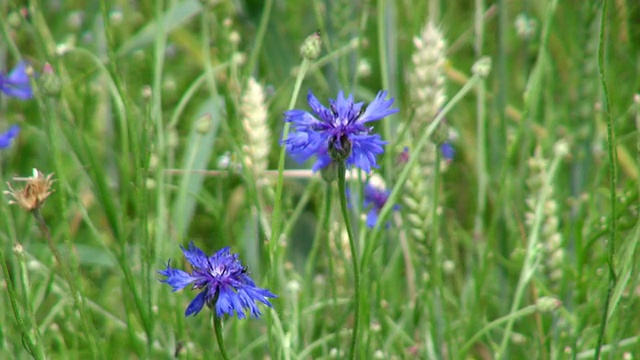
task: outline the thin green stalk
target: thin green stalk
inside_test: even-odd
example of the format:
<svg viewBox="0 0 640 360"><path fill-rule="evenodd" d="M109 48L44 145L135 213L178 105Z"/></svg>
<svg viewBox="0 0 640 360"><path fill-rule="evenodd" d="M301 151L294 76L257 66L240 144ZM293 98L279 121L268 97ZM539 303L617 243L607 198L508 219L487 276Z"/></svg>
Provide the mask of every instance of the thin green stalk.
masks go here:
<svg viewBox="0 0 640 360"><path fill-rule="evenodd" d="M121 187L126 190L121 192L121 203L129 203L129 196L136 197L132 203L139 205L135 210L141 223L147 223L146 201L148 194L144 185L146 180L140 171L135 171L139 165L149 162L144 151L139 151L145 146L146 132L140 130L144 122L128 120L135 118L132 109L132 104L120 76L115 48L114 32L110 22L110 4L104 0L100 0L100 9L106 42L106 49L109 60L106 66L91 53L85 52L96 64L101 69L108 75L111 97L118 111L120 152L124 157L117 160ZM152 314L153 296L152 291L155 283L155 279L152 271L154 264L153 254L159 247L153 245L147 228L142 228L143 248L142 276L144 286L140 286L134 283L132 273L128 267L130 263L126 249L126 239L119 230L114 231L114 236L119 244L118 262L125 276L127 286L133 295L136 308L140 316L145 333L148 339L153 339L154 319ZM126 219L115 215L111 223L123 223ZM151 350L151 340L147 344L147 355ZM162 188L163 184L158 180L158 189ZM163 2L158 0L157 4L160 8ZM161 36L164 32L158 31L156 36ZM154 88L154 97L159 90Z"/></svg>
<svg viewBox="0 0 640 360"><path fill-rule="evenodd" d="M465 343L460 350L459 354L464 356L467 351L475 344L477 340L491 330L502 324L506 322L513 321L526 316L536 313L537 309L537 305L533 304L535 305L530 305L515 312L510 313L505 316L495 320L488 324L478 332Z"/></svg>
<svg viewBox="0 0 640 360"><path fill-rule="evenodd" d="M393 189L392 190L387 201L380 212L374 229L371 231L372 237L366 244L361 261L361 268L366 269L372 254L375 249L379 236L384 232L381 230L385 223L387 217L397 202L411 169L417 164L419 157L413 155L409 160L400 174ZM476 86L481 79L480 75L474 74L458 93L450 100L438 114L426 130L415 146L414 153L421 153L424 147L430 139L435 130L445 117L458 102Z"/></svg>
<svg viewBox="0 0 640 360"><path fill-rule="evenodd" d="M433 307L432 314L434 319L433 324L437 341L436 343L443 344L449 344L445 341L442 327L449 322L443 319L446 314L442 309L443 298L442 291L444 287L444 283L442 275L442 266L443 262L442 255L443 251L439 241L440 235L439 219L437 214L439 205L440 170L441 156L441 151L436 149L434 166L431 210L431 271L433 283L431 301ZM442 347L436 347L436 351L439 357L442 357L442 351L446 345Z"/></svg>
<svg viewBox="0 0 640 360"><path fill-rule="evenodd" d="M41 343L33 338L32 332L36 331L37 327L35 323L32 323L30 328L25 322L21 310L18 304L20 303L12 279L12 277L2 250L2 246L0 246L0 261L4 274L9 300L14 316L19 327L21 329L23 341L30 355L39 360L47 358Z"/></svg>
<svg viewBox="0 0 640 360"><path fill-rule="evenodd" d="M63 230L65 242L70 254L68 259L64 259L59 252L53 240L46 224L38 209L34 209L32 213L56 260L63 273L64 278L67 281L73 297L74 303L79 313L82 325L83 332L87 339L92 356L95 360L101 358L101 354L98 350L97 343L96 328L89 318L86 310L86 306L80 293L79 286L82 285L80 279L78 258L74 256L73 247L69 226L63 225ZM66 180L62 177L64 173L61 161L64 157L58 144L61 138L57 133L60 124L54 102L50 99L37 97L37 100L42 120L48 139L49 145L52 151L51 156L55 171L58 175L58 179L62 182ZM58 192L59 202L59 217L63 222L69 218L67 208L67 201L65 191Z"/></svg>
<svg viewBox="0 0 640 360"><path fill-rule="evenodd" d="M474 236L483 237L483 224L486 207L487 190L488 180L486 145L486 111L485 100L486 94L485 81L482 81L477 84L476 93L477 142L477 168L478 174L477 176L478 182L477 205L474 222ZM476 60L480 59L482 55L483 47L484 30L483 26L484 14L484 0L476 0L475 23L475 42L474 46L475 50Z"/></svg>
<svg viewBox="0 0 640 360"><path fill-rule="evenodd" d="M358 266L358 257L355 244L356 239L353 234L349 215L346 194L346 165L344 161L338 162L338 187L341 210L343 218L349 239L354 279L355 297L354 301L355 305L354 323L352 339L350 347L350 358L353 359L357 358L355 348L359 341L359 325L360 315L363 309L360 300L361 291L360 284L360 272Z"/></svg>
<svg viewBox="0 0 640 360"><path fill-rule="evenodd" d="M380 0L377 5L378 47L379 53L378 55L380 63L382 88L392 93L394 93L391 88L391 80L389 75L390 71L389 65L387 39L387 28L388 22L386 17L390 16L387 8L388 2L387 0ZM390 121L382 121L382 131L384 139L391 139L391 125ZM385 156L383 160L385 164L384 168L388 173L393 168L392 163L393 160L391 156ZM385 174L385 178L388 178L388 174ZM392 1L391 6L394 6Z"/></svg>
<svg viewBox="0 0 640 360"><path fill-rule="evenodd" d="M546 172L548 176L545 180L541 191L536 201L533 224L527 242L527 247L524 262L516 288L510 312L510 314L516 313L529 282L533 276L541 260L541 253L538 245L540 236L539 235L544 215L544 206L550 193L544 189L548 189L551 185L561 161L568 150L567 145L562 143L556 145L556 154L551 164ZM516 318L510 317L507 322L499 349L496 353L496 359L501 359L507 357L506 350L511 335L514 322Z"/></svg>
<svg viewBox="0 0 640 360"><path fill-rule="evenodd" d="M254 71L258 57L260 53L266 32L273 6L274 0L266 0L264 3L264 7L262 11L262 16L260 20L259 26L249 58L247 70L250 73Z"/></svg>
<svg viewBox="0 0 640 360"><path fill-rule="evenodd" d="M271 230L271 234L268 234L269 276L269 288L278 288L277 284L278 280L278 267L276 263L277 252L281 234L281 230L283 221L282 217L284 172L286 148L283 145L280 150L278 165L278 175L276 183L276 195L274 201L274 205ZM295 105L305 75L309 69L311 61L304 57L295 83L293 92L289 103L288 110L292 110ZM276 344L273 340L273 329L274 315L269 311L268 320L268 328L270 344ZM287 139L290 127L290 123L286 122L284 126L282 139Z"/></svg>
<svg viewBox="0 0 640 360"><path fill-rule="evenodd" d="M321 228L316 230L312 245L312 248L307 259L305 270L305 277L308 284L312 284L313 272L315 268L317 255L321 246L327 243L321 240L326 238L329 233L329 227L331 215L332 191L331 184L327 183L325 187L325 192L323 210L320 220Z"/></svg>
<svg viewBox="0 0 640 360"><path fill-rule="evenodd" d="M100 358L95 335L94 327L89 327L89 322L88 315L85 310L86 305L77 288L71 271L67 265L67 261L62 256L54 243L44 219L41 215L39 209L35 209L31 212L48 244L51 251L58 264L61 269L71 291L74 302L79 313L84 331L89 343L90 348L94 359L98 359Z"/></svg>
<svg viewBox="0 0 640 360"><path fill-rule="evenodd" d="M286 148L283 146L280 151L278 166L278 175L276 185L276 193L273 214L271 234L269 244L269 253L272 262L274 254L275 255L282 225L282 200L284 172ZM311 64L311 63L308 59L304 58L301 65L290 101L287 109L290 110L294 107L299 94L302 82ZM285 123L283 131L282 139L287 139L290 128L290 123ZM271 286L275 285L275 278L271 278ZM272 277L276 275L273 273Z"/></svg>
<svg viewBox="0 0 640 360"><path fill-rule="evenodd" d="M212 320L215 334L218 345L223 359L228 360L230 359L226 352L223 339L222 328L221 317L217 316L215 308L212 311Z"/></svg>
<svg viewBox="0 0 640 360"><path fill-rule="evenodd" d="M609 167L610 213L609 238L606 242L607 256L607 263L609 271L609 283L606 292L606 296L603 305L602 318L595 352L594 359L599 359L602 344L604 340L606 327L608 319L608 310L612 294L616 285L617 280L614 265L616 234L617 229L616 216L616 206L617 198L616 194L617 180L617 154L615 148L615 135L610 110L610 102L605 73L604 54L605 39L604 39L607 5L607 0L603 0L602 4L600 28L598 54L598 67L603 94L603 107L607 128L607 147Z"/></svg>

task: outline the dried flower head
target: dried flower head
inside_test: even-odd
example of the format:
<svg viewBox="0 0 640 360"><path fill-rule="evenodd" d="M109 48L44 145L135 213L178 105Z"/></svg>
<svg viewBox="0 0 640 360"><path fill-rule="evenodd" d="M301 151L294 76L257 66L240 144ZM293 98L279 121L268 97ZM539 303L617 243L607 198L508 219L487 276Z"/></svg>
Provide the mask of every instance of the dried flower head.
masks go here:
<svg viewBox="0 0 640 360"><path fill-rule="evenodd" d="M39 170L35 169L34 168L32 176L27 178L15 177L13 181L19 181L26 182L24 188L16 190L12 187L10 183L7 183L9 190L4 192L4 194L11 195L14 200L10 200L8 204L16 204L28 211L34 211L39 209L47 198L51 195L54 190L51 189L53 173L50 174L45 177Z"/></svg>

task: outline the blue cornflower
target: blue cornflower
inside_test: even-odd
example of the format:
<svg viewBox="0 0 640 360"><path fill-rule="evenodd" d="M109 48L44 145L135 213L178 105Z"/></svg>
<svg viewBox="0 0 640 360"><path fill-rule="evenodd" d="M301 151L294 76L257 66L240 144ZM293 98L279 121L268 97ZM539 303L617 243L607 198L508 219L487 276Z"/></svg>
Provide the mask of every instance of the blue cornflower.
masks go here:
<svg viewBox="0 0 640 360"><path fill-rule="evenodd" d="M366 220L366 224L369 228L373 228L377 222L378 216L380 212L386 203L391 192L390 190L386 190L382 187L367 183L364 189L364 198L363 205L366 209L366 207L371 206L371 208L367 214ZM399 205L394 205L393 210L399 210ZM391 224L387 223L386 225L387 227Z"/></svg>
<svg viewBox="0 0 640 360"><path fill-rule="evenodd" d="M294 129L284 141L287 151L297 160L301 162L315 155L317 160L313 167L314 172L328 165L333 161L345 161L347 166L358 167L369 173L372 167L377 168L376 155L383 153L382 145L386 144L378 134L371 134L372 127L367 126L368 122L379 120L399 110L390 108L394 99L385 100L387 91L380 91L372 102L367 106L362 102L354 103L353 96L345 98L343 92L339 92L336 100L329 99L330 109L326 109L310 90L307 97L308 103L316 117L307 111L295 109L285 112L285 121L292 123Z"/></svg>
<svg viewBox="0 0 640 360"><path fill-rule="evenodd" d="M448 162L449 162L453 161L455 154L455 148L449 142L445 142L440 146L440 150L444 159Z"/></svg>
<svg viewBox="0 0 640 360"><path fill-rule="evenodd" d="M215 305L216 314L220 317L226 314L233 316L235 311L239 319L246 318L245 310L249 310L253 318L259 318L261 314L255 302L258 301L272 308L272 304L266 299L278 297L268 290L257 287L248 274L247 269L239 260L237 254L230 254L229 248L225 247L209 257L200 249L190 242L188 249L181 248L187 260L193 267L192 274L172 267L168 262L165 269L157 273L168 277L160 281L170 285L175 292L192 284L192 289L203 289L191 302L185 312L185 316L195 315L199 313L205 304L212 309Z"/></svg>
<svg viewBox="0 0 640 360"><path fill-rule="evenodd" d="M19 134L20 128L18 125L12 125L6 132L2 133L0 133L0 149L4 149L9 147L12 143L14 138Z"/></svg>
<svg viewBox="0 0 640 360"><path fill-rule="evenodd" d="M33 97L33 93L29 77L26 72L27 63L23 61L18 64L8 75L0 74L0 91L4 92L6 95L24 100L29 99Z"/></svg>

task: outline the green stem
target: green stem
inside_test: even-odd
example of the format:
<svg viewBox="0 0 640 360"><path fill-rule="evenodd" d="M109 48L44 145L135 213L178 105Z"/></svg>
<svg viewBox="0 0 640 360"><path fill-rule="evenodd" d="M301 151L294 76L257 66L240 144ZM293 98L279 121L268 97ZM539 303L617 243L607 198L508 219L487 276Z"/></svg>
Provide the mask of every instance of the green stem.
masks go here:
<svg viewBox="0 0 640 360"><path fill-rule="evenodd" d="M346 166L344 160L338 164L338 188L340 200L340 204L343 217L349 240L353 270L355 293L355 309L353 333L350 349L350 358L353 359L357 358L355 348L358 340L359 332L358 334L360 315L361 311L360 294L361 290L360 285L360 272L358 266L358 257L355 244L355 238L353 234L348 210L346 194L345 178L346 172Z"/></svg>
<svg viewBox="0 0 640 360"><path fill-rule="evenodd" d="M32 333L37 333L37 326L33 320L31 323L31 327L26 323L19 305L19 299L15 289L10 271L2 250L2 246L0 246L0 261L3 271L6 284L6 288L8 291L9 299L14 316L22 333L22 336L25 346L32 357L38 360L46 358L45 352L40 341L36 341L32 335Z"/></svg>
<svg viewBox="0 0 640 360"><path fill-rule="evenodd" d="M254 71L258 57L260 53L266 32L273 6L274 0L266 0L264 3L264 7L262 12L262 16L260 20L259 26L252 49L249 59L247 70L250 73Z"/></svg>
<svg viewBox="0 0 640 360"><path fill-rule="evenodd" d="M547 190L551 185L561 161L566 154L566 150L559 150L560 147L565 147L565 145L557 145L556 154L551 164L546 172L548 176L545 180L541 191L536 200L536 204L532 229L527 240L527 247L524 262L516 288L511 308L510 314L516 313L529 282L533 276L540 262L540 250L538 244L540 236L539 236L544 216L544 209L549 193ZM510 317L505 328L500 346L496 354L496 359L508 358L506 351L516 317Z"/></svg>
<svg viewBox="0 0 640 360"><path fill-rule="evenodd" d="M225 360L229 360L229 357L226 352L223 339L221 317L217 316L215 308L212 311L212 320L215 334L218 345L223 359Z"/></svg>
<svg viewBox="0 0 640 360"><path fill-rule="evenodd" d="M609 316L608 311L612 294L617 282L614 264L616 233L616 203L617 199L616 194L617 180L616 167L617 155L615 151L615 135L610 110L610 102L606 80L604 58L604 48L605 42L604 37L607 7L607 0L603 0L602 4L598 54L598 67L603 94L603 107L607 128L607 144L609 168L610 210L609 238L606 242L607 254L607 263L609 271L609 283L606 292L606 297L603 305L602 318L595 352L594 359L599 359L602 344L604 339L607 322Z"/></svg>
<svg viewBox="0 0 640 360"><path fill-rule="evenodd" d="M371 233L371 237L365 245L363 255L361 262L361 268L366 269L377 243L378 238L383 232L381 229L393 207L397 202L401 192L404 190L404 185L412 168L417 164L419 156L411 156L409 160L400 174L392 191L387 201L380 212L375 226ZM474 74L464 86L444 107L438 114L426 130L415 146L414 153L419 154L428 142L435 130L453 107L470 91L477 85L478 81L482 81L480 76Z"/></svg>
<svg viewBox="0 0 640 360"><path fill-rule="evenodd" d="M482 329L478 332L470 339L463 345L459 353L463 355L468 351L471 346L473 346L478 339L492 329L506 322L511 321L533 314L537 311L537 307L534 303L534 305L530 305L517 311L495 320L488 324Z"/></svg>
<svg viewBox="0 0 640 360"><path fill-rule="evenodd" d="M283 146L280 151L278 166L278 174L276 186L276 194L273 213L272 226L271 234L269 244L269 254L272 262L277 247L282 225L282 202L283 184L286 148ZM290 110L294 107L299 94L302 82L310 66L310 61L304 58L299 71L291 98L289 103L288 110ZM290 123L285 123L283 131L282 139L287 139L290 127ZM272 271L271 286L275 285L275 272Z"/></svg>
<svg viewBox="0 0 640 360"><path fill-rule="evenodd" d="M278 288L277 284L278 274L276 262L279 239L281 235L283 219L282 214L283 200L282 202L285 159L286 147L282 146L280 150L278 166L278 175L276 185L276 195L274 201L274 205L272 221L271 232L268 237L269 279L269 284L270 288ZM311 63L308 59L304 58L301 64L300 70L298 74L288 108L290 110L294 108L304 78L309 69ZM270 344L275 344L273 337L273 319L272 312L269 312L268 321L268 329ZM284 126L282 139L287 139L290 127L290 123L286 122Z"/></svg>
<svg viewBox="0 0 640 360"><path fill-rule="evenodd" d="M477 207L474 222L474 235L480 238L484 238L483 229L483 224L486 207L488 177L486 149L486 130L485 107L485 98L486 94L485 81L478 82L476 90L477 130L478 187L477 202ZM474 45L476 56L476 61L482 57L484 32L483 24L484 4L484 0L476 0L475 27L476 40Z"/></svg>

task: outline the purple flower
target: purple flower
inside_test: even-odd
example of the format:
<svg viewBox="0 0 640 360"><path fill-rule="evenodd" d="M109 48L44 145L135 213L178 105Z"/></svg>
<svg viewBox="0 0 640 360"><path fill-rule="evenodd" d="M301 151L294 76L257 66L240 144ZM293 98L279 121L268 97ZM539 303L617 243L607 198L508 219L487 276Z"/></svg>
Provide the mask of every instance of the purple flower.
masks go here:
<svg viewBox="0 0 640 360"><path fill-rule="evenodd" d="M371 184L372 183L366 183L364 190L364 198L363 205L365 208L371 206L371 208L367 214L366 220L366 224L369 228L373 228L377 222L378 216L380 212L386 203L390 194L390 191ZM398 210L400 206L394 205L393 209ZM386 226L387 227L391 224L387 223Z"/></svg>
<svg viewBox="0 0 640 360"><path fill-rule="evenodd" d="M14 138L19 134L20 128L18 125L12 125L6 132L2 133L0 133L0 149L4 149L9 147L12 143Z"/></svg>
<svg viewBox="0 0 640 360"><path fill-rule="evenodd" d="M455 148L448 142L444 142L440 147L441 152L444 159L448 162L452 162L455 155Z"/></svg>
<svg viewBox="0 0 640 360"><path fill-rule="evenodd" d="M292 123L293 129L284 143L288 152L298 161L303 162L315 155L317 160L313 167L314 172L328 165L333 161L345 161L348 167L358 167L369 173L372 167L377 168L376 155L383 153L382 145L386 144L378 134L371 134L372 127L367 126L368 122L379 120L399 110L390 108L394 99L385 100L387 91L380 91L372 102L367 106L362 102L354 103L353 96L345 98L343 92L339 92L336 100L329 99L330 109L323 106L310 90L306 99L315 116L306 111L294 109L286 112L284 121Z"/></svg>
<svg viewBox="0 0 640 360"><path fill-rule="evenodd" d="M24 100L29 99L33 97L33 93L29 77L26 72L26 62L22 61L7 75L0 74L0 91L4 92L8 96L15 97Z"/></svg>
<svg viewBox="0 0 640 360"><path fill-rule="evenodd" d="M248 274L247 270L238 259L238 255L230 254L228 246L209 257L191 241L187 250L181 246L186 259L192 265L193 271L189 273L171 267L170 262L166 264L166 269L157 273L168 277L160 281L170 285L174 291L180 290L192 284L191 289L202 291L190 302L185 312L185 316L195 315L199 313L205 304L210 308L215 307L217 317L226 314L232 316L236 313L239 319L246 318L245 311L249 310L251 315L255 318L259 318L261 313L255 302L260 302L272 308L272 306L268 299L277 297L268 290L257 287Z"/></svg>

